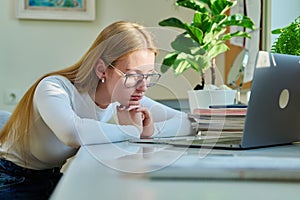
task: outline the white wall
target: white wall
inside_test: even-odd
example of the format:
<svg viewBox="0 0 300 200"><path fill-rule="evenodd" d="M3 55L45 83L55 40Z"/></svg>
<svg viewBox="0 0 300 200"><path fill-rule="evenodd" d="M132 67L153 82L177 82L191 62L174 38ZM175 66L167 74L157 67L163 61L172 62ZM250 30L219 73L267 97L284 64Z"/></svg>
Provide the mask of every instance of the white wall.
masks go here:
<svg viewBox="0 0 300 200"><path fill-rule="evenodd" d="M7 105L5 102L6 91L15 90L21 94L25 92L34 81L44 73L66 67L72 64L78 60L88 48L98 34L104 27L113 22L119 20L128 20L140 23L148 27L159 27L157 23L161 20L171 16L177 16L185 20L191 20L191 11L184 9L180 9L174 6L174 0L96 0L96 20L92 22L56 21L20 20L15 17L15 4L13 0L1 0L0 5L1 9L0 16L1 31L0 44L0 109L12 110L16 105ZM152 91L154 98L162 95ZM190 74L191 80L195 77L196 81L198 77L194 74ZM183 97L187 96L184 93Z"/></svg>

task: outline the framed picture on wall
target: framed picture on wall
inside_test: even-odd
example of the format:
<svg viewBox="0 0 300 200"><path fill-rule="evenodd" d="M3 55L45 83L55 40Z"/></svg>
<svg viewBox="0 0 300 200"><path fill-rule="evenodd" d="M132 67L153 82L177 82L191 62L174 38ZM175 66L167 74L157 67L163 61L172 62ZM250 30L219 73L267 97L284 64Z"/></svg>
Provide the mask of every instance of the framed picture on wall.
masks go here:
<svg viewBox="0 0 300 200"><path fill-rule="evenodd" d="M90 21L95 20L95 0L16 0L16 17L20 19L27 19L48 20L69 20L86 21Z"/></svg>

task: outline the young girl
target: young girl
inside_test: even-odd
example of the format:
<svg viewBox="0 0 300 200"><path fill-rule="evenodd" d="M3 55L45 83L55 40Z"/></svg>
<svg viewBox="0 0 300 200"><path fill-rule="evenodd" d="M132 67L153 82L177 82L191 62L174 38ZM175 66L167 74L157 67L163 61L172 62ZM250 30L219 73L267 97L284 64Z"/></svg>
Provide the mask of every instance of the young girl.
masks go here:
<svg viewBox="0 0 300 200"><path fill-rule="evenodd" d="M85 145L122 141L132 138L179 135L193 134L190 122L185 114L158 103L144 96L147 88L156 84L161 76L154 69L156 50L152 36L141 26L134 23L121 21L112 24L101 32L85 55L75 64L65 69L47 74L40 78L26 93L19 103L8 121L2 129L0 135L0 151L1 155L0 166L0 198L47 199L61 176L60 169L67 159L75 155L80 146Z"/></svg>

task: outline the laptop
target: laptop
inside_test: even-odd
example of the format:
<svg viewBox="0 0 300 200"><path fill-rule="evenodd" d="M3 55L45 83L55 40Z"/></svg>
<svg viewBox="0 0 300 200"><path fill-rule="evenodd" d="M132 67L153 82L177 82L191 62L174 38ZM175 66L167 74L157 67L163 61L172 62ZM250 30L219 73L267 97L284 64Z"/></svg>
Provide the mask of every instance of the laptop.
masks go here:
<svg viewBox="0 0 300 200"><path fill-rule="evenodd" d="M300 56L287 55L267 52L263 51L259 51L256 58L256 65L254 72L251 89L251 93L246 114L244 127L242 133L237 137L233 135L226 137L207 137L195 136L185 137L163 138L142 139L133 142L161 143L179 146L216 148L225 149L246 149L289 144L300 141Z"/></svg>

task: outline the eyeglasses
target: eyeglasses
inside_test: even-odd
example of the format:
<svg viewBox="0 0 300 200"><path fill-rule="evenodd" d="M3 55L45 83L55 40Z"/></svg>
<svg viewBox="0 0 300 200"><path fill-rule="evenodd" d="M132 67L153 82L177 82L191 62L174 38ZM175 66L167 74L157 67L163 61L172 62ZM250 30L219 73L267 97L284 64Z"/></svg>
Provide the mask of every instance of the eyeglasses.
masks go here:
<svg viewBox="0 0 300 200"><path fill-rule="evenodd" d="M145 79L146 81L146 85L147 87L151 87L155 85L157 83L161 76L162 75L158 73L146 74L126 74L114 66L110 64L108 65L110 66L122 75L125 79L124 83L125 87L130 88L136 87L138 85Z"/></svg>

